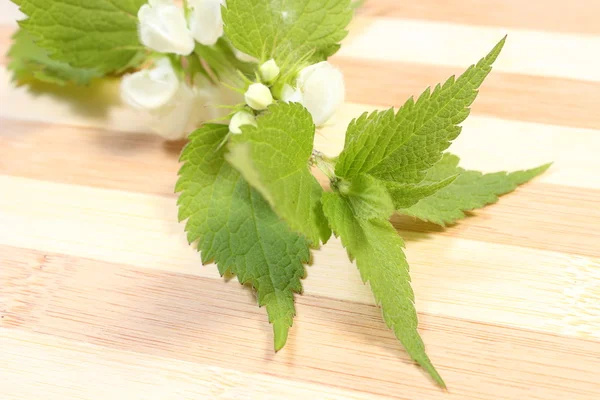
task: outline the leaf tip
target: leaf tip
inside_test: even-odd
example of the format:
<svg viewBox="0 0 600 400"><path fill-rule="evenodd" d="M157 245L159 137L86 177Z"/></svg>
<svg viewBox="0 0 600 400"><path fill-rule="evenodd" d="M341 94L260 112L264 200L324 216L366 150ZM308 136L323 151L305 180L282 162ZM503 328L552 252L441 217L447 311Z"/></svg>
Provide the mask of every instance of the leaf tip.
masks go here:
<svg viewBox="0 0 600 400"><path fill-rule="evenodd" d="M274 347L275 353L282 349L285 345L288 337L289 327L285 322L278 320L273 321L274 343Z"/></svg>
<svg viewBox="0 0 600 400"><path fill-rule="evenodd" d="M447 387L443 379L439 373L437 371L431 362L427 359L425 362L421 362L421 360L418 360L417 363L420 364L423 369L427 372L440 388L441 388L445 391L447 391Z"/></svg>
<svg viewBox="0 0 600 400"><path fill-rule="evenodd" d="M540 166L537 168L535 169L539 172L537 173L540 174L548 170L554 163L555 162L550 162L545 164L544 164Z"/></svg>

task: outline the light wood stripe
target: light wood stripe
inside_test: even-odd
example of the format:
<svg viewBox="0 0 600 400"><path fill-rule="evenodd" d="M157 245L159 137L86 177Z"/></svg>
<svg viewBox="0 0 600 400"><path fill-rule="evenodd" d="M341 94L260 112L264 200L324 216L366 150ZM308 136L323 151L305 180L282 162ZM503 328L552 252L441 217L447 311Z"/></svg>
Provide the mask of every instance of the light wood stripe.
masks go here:
<svg viewBox="0 0 600 400"><path fill-rule="evenodd" d="M486 224L459 226L448 234L429 235L421 233L400 232L407 241L407 248L419 310L462 318L470 318L475 315L481 320L508 324L518 321L518 326L558 333L575 333L586 336L600 333L594 326L600 325L600 290L597 285L600 281L596 276L600 263L597 258L554 253L565 249L565 243L584 252L596 252L593 228L579 232L567 229L560 235L550 232L543 244L548 251L493 243L497 241L521 245L536 244L538 239L530 239L531 233L521 228L532 224L514 222L518 228L513 231L504 223L505 232ZM10 230L0 231L0 244L50 253L65 254L152 269L190 274L220 280L215 267L201 268L197 252L187 244L182 225L176 222L176 206L172 198L57 184L0 176L0 187L5 188L8 195L0 199L0 226L11 226ZM333 239L319 251L313 253L314 265L308 268L308 278L305 282L305 293L333 298L372 304L372 295L361 282L355 267L349 262L339 241ZM520 276L509 285L499 285L498 276ZM597 286L581 286L587 280L573 281L574 275L589 279ZM479 219L490 222L495 219L484 215ZM576 287L576 296L568 291ZM543 225L540 230L553 229ZM573 317L574 324L565 316Z"/></svg>
<svg viewBox="0 0 600 400"><path fill-rule="evenodd" d="M310 398L333 400L375 400L384 398L374 395L341 390L325 385L320 385L263 375L240 372L232 365L227 368L221 368L202 363L193 363L145 354L117 350L82 342L67 340L53 336L0 328L0 356L3 361L0 365L0 376L3 382L2 393L4 400L28 400L35 399L54 400L77 399L102 400L119 398L133 400L200 399L251 399L272 400L281 399L304 400ZM28 373L14 366L26 364L32 373Z"/></svg>
<svg viewBox="0 0 600 400"><path fill-rule="evenodd" d="M389 17L438 21L469 25L480 25L559 32L587 34L600 34L600 25L597 18L600 12L599 3L595 0L539 0L533 1L511 0L430 0L408 1L388 0L366 1L358 14L373 17Z"/></svg>
<svg viewBox="0 0 600 400"><path fill-rule="evenodd" d="M24 18L24 14L20 12L17 5L11 1L6 1L0 4L0 25L16 26L16 21Z"/></svg>
<svg viewBox="0 0 600 400"><path fill-rule="evenodd" d="M500 118L574 127L600 129L600 83L557 78L541 77L517 74L507 74L494 69L483 84L478 97L472 106L473 114L483 114ZM471 64L467 63L460 67L448 67L387 61L383 62L358 58L335 56L331 61L343 71L346 83L346 99L351 102L381 105L385 107L400 106L411 96L417 97L427 88L446 81L452 75L459 75Z"/></svg>
<svg viewBox="0 0 600 400"><path fill-rule="evenodd" d="M600 50L600 35L585 36L511 29L471 26L403 19L374 18L372 22L359 34L344 43L339 55L387 62L391 61L466 68L488 53L499 40L507 34L509 38L500 56L494 65L496 70L502 72L600 82L600 62L596 56Z"/></svg>
<svg viewBox="0 0 600 400"><path fill-rule="evenodd" d="M259 373L357 391L403 398L469 398L496 399L499 392L508 398L549 399L588 399L600 389L595 373L600 355L600 342L469 322L457 319L421 314L421 330L431 356L451 389L450 394L444 393L424 379L420 370L411 364L390 331L386 331L377 307L303 295L297 300L298 314L286 348L276 355L272 352L271 333L263 311L257 308L251 294L235 284L226 285L212 280L69 257L2 248L2 256L10 260L8 271L11 290L8 310L1 322L4 327L50 335L114 349L202 364L207 361L219 368L233 368L245 373Z"/></svg>

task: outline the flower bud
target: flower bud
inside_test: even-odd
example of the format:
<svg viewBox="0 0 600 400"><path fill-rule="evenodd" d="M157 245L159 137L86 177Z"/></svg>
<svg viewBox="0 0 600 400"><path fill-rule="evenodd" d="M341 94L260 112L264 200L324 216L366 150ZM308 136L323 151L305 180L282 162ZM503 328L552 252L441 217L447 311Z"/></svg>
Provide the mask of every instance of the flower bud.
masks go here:
<svg viewBox="0 0 600 400"><path fill-rule="evenodd" d="M323 61L305 68L300 71L297 80L297 87L302 93L302 103L312 115L315 125L319 126L324 124L334 113L339 106L344 102L345 92L344 82L342 73L337 69L327 62Z"/></svg>
<svg viewBox="0 0 600 400"><path fill-rule="evenodd" d="M142 6L138 11L139 27L139 37L141 42L146 46L153 50L164 53L173 53L181 55L188 55L194 50L194 42L191 33L187 27L183 10L175 5L172 0L149 0L149 3Z"/></svg>
<svg viewBox="0 0 600 400"><path fill-rule="evenodd" d="M251 125L256 126L256 120L254 116L250 113L246 111L240 111L232 116L229 126L229 129L232 133L237 134L241 134L242 132L240 127L243 125Z"/></svg>
<svg viewBox="0 0 600 400"><path fill-rule="evenodd" d="M276 63L274 59L270 59L264 63L259 67L259 71L260 75L265 82L271 82L280 74L280 70Z"/></svg>
<svg viewBox="0 0 600 400"><path fill-rule="evenodd" d="M264 110L273 102L273 98L269 88L263 84L259 83L255 83L250 85L245 94L245 100L248 105L252 108L256 110Z"/></svg>
<svg viewBox="0 0 600 400"><path fill-rule="evenodd" d="M221 14L221 6L226 2L223 0L188 0L187 3L191 11L188 19L190 28L193 38L201 44L210 46L215 44L219 38L223 35L223 22Z"/></svg>
<svg viewBox="0 0 600 400"><path fill-rule="evenodd" d="M156 109L168 103L178 89L180 83L177 77L169 59L165 57L157 61L154 68L139 71L132 74L126 75L122 78L120 87L122 99L132 107L145 110Z"/></svg>

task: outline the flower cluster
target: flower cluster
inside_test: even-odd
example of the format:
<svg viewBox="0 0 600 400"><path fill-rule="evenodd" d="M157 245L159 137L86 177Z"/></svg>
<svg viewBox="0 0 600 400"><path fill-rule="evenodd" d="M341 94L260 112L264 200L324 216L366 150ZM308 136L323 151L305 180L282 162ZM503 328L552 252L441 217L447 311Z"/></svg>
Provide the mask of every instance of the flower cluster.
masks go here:
<svg viewBox="0 0 600 400"><path fill-rule="evenodd" d="M225 2L221 0L189 0L187 4L189 8L189 16L186 21L184 10L176 5L172 0L149 0L148 4L142 6L138 12L140 41L147 47L161 53L172 53L185 56L191 54L195 46L194 40L204 45L214 45L223 33L223 24L221 16L221 6Z"/></svg>
<svg viewBox="0 0 600 400"><path fill-rule="evenodd" d="M214 105L219 103L219 91L204 78L196 77L189 83L176 70L177 65L172 58L164 56L156 59L153 68L139 71L123 77L121 84L121 94L124 101L134 108L148 112L152 118L150 129L169 140L176 140L184 137L202 122L220 116ZM221 16L221 2L217 0L188 0L189 11L187 21L184 11L171 0L149 0L148 4L143 5L138 12L139 40L147 47L155 52L185 56L191 55L195 47L195 41L205 45L214 45L224 31Z"/></svg>
<svg viewBox="0 0 600 400"><path fill-rule="evenodd" d="M272 59L259 66L259 74L264 83L254 83L250 84L244 96L247 104L251 109L259 111L266 109L276 98L285 102L296 102L301 104L312 114L314 124L321 127L331 118L336 110L344 102L345 88L342 73L329 63L325 61L302 68L297 74L293 86L289 83L284 83L278 95L275 89L279 85L271 85L279 75L280 69ZM239 111L240 116L231 120L230 129L233 133L240 133L239 124L243 123L252 124L253 120L247 111Z"/></svg>
<svg viewBox="0 0 600 400"><path fill-rule="evenodd" d="M172 0L149 0L138 12L138 30L141 43L158 55L153 57L152 67L124 76L121 83L122 99L132 107L147 112L152 118L151 130L170 140L181 139L205 121L226 117L230 119L230 132L239 135L243 124L255 124L255 117L275 101L301 103L312 115L315 125L320 126L327 122L344 100L345 87L341 72L325 61L310 65L306 62L287 67L285 74L273 59L262 62L233 48L224 37L225 47L239 62L254 64L253 80L245 76L242 87L233 88L243 94L243 100L238 96L224 95L223 86L209 74L186 74L185 66L191 63L190 58L195 57L195 61L203 70L204 66L198 47L207 46L216 51L224 51L216 44L223 35L223 21L221 15L221 7L226 6L225 0L187 0L185 9L179 6ZM230 115L224 115L218 105L229 106L234 110Z"/></svg>
<svg viewBox="0 0 600 400"><path fill-rule="evenodd" d="M153 68L139 71L123 77L121 83L121 96L124 101L136 109L148 112L152 118L151 130L169 140L176 140L182 138L204 121L219 117L218 110L214 107L220 95L219 91L213 86L209 84L202 85L197 81L195 85L190 85L178 77L171 61L167 56L156 60Z"/></svg>

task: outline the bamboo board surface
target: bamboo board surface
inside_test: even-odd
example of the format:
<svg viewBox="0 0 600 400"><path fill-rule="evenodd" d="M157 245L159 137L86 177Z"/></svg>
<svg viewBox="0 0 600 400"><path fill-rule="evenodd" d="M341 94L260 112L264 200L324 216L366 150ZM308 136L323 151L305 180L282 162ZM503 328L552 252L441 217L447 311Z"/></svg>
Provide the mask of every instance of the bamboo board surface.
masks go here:
<svg viewBox="0 0 600 400"><path fill-rule="evenodd" d="M198 254L187 245L181 224L176 223L174 187L181 143L166 143L147 133L146 119L118 104L115 81L76 92L76 101L68 101L68 89L49 94L12 86L5 56L0 59L0 399L600 399L600 40L600 3L596 0L446 0L369 0L356 17L342 51L331 60L346 74L347 102L332 125L322 131L315 146L332 155L340 150L347 121L367 110L395 106L475 62L507 32L508 43L452 150L461 156L466 167L489 171L525 168L554 160L547 174L446 230L399 216L392 221L406 240L422 334L429 354L448 385L448 393L438 389L411 361L383 322L368 290L337 239L318 252L304 282L304 295L297 297L297 316L286 347L276 355L272 350L272 332L263 309L258 308L251 292L233 280L225 283L212 265L201 267ZM3 0L0 4L0 54L6 53L18 14L10 2Z"/></svg>

